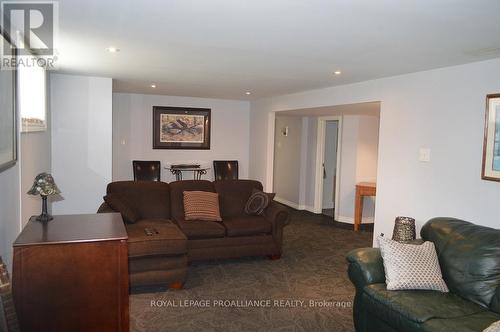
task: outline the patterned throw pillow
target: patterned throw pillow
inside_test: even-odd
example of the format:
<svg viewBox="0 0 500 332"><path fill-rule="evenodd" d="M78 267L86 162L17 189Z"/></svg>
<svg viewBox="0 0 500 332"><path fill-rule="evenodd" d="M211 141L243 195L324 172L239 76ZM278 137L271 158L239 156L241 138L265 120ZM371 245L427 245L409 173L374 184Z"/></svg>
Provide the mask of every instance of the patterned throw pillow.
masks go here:
<svg viewBox="0 0 500 332"><path fill-rule="evenodd" d="M183 194L184 198L184 202L185 220L189 221L190 220L215 221L223 221L220 215L219 202L219 197L217 193L201 191L184 191Z"/></svg>
<svg viewBox="0 0 500 332"><path fill-rule="evenodd" d="M272 200L274 199L275 193L266 193L256 189L253 189L252 195L249 198L245 206L244 210L246 214L251 215L261 215L267 207Z"/></svg>
<svg viewBox="0 0 500 332"><path fill-rule="evenodd" d="M483 331L484 332L500 332L500 321L496 321Z"/></svg>
<svg viewBox="0 0 500 332"><path fill-rule="evenodd" d="M378 240L382 255L386 278L387 290L419 289L434 290L448 293L448 289L443 279L434 245L432 242L427 241L420 245L409 244L405 244L382 237L378 237Z"/></svg>

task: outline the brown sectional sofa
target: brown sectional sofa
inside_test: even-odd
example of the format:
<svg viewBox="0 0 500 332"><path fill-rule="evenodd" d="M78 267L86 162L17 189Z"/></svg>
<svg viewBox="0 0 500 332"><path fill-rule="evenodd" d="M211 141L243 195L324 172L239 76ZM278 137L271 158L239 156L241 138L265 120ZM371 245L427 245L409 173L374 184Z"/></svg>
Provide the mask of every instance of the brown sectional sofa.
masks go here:
<svg viewBox="0 0 500 332"><path fill-rule="evenodd" d="M133 209L138 217L138 222L126 225L129 237L129 269L131 286L161 286L180 287L185 277L187 263L191 261L249 256L267 256L273 259L279 258L282 253L283 227L288 223L290 217L288 209L282 205L272 201L261 216L246 215L244 211L245 205L254 189L262 190L261 182L250 180L221 180L212 182L203 180L186 180L169 183L137 181L123 181L110 183L107 188L107 194L120 195ZM196 191L218 192L222 222L198 221L184 221L183 191ZM104 202L97 212L117 212ZM158 232L152 236L145 233L145 228L153 229Z"/></svg>

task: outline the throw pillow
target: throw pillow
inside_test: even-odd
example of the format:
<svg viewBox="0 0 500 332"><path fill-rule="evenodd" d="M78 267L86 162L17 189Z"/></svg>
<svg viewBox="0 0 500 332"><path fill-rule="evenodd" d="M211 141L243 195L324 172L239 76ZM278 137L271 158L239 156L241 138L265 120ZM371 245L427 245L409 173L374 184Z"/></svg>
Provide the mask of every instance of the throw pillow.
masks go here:
<svg viewBox="0 0 500 332"><path fill-rule="evenodd" d="M420 245L408 244L404 244L379 236L378 240L382 256L386 278L387 290L417 289L436 290L443 292L448 292L448 289L443 279L439 263L434 244L431 242L427 241Z"/></svg>
<svg viewBox="0 0 500 332"><path fill-rule="evenodd" d="M122 215L123 220L127 223L134 223L138 221L139 217L138 213L134 210L131 204L123 197L119 195L115 194L109 194L104 197L104 201L114 210L118 212Z"/></svg>
<svg viewBox="0 0 500 332"><path fill-rule="evenodd" d="M184 200L184 204L185 220L189 221L190 220L215 221L223 221L220 215L219 202L219 197L217 193L201 191L183 191Z"/></svg>
<svg viewBox="0 0 500 332"><path fill-rule="evenodd" d="M275 193L266 193L256 189L254 189L245 206L244 210L246 214L251 215L261 215L275 196Z"/></svg>
<svg viewBox="0 0 500 332"><path fill-rule="evenodd" d="M482 332L500 332L500 321L497 321L493 323L488 327Z"/></svg>

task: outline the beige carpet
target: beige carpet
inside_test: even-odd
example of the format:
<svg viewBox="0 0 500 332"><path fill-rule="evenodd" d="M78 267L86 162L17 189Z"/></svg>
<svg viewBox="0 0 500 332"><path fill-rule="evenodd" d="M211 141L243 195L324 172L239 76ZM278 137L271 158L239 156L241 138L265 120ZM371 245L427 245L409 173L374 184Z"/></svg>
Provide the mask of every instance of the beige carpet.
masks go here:
<svg viewBox="0 0 500 332"><path fill-rule="evenodd" d="M136 294L130 296L131 331L354 331L352 320L352 304L354 289L347 278L345 255L350 249L371 246L373 232L355 232L335 227L328 218L305 212L294 212L291 223L285 228L284 245L284 255L280 260L274 261L260 257L194 263L190 266L184 290L170 290L159 292Z"/></svg>

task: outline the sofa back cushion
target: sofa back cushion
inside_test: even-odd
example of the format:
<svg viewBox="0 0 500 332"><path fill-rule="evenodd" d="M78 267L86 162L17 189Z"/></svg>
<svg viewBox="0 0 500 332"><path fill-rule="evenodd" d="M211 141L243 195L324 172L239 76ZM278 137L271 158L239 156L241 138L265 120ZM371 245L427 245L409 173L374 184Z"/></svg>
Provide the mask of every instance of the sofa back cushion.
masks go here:
<svg viewBox="0 0 500 332"><path fill-rule="evenodd" d="M173 220L180 221L184 220L185 215L184 208L184 191L198 191L215 192L213 183L209 181L203 180L184 180L182 181L176 181L170 183L170 199L172 210L171 212Z"/></svg>
<svg viewBox="0 0 500 332"><path fill-rule="evenodd" d="M432 241L435 245L444 279L450 291L459 295L464 298L489 308L499 313L498 297L496 293L500 283L500 230L477 225L461 220L453 218L435 218L430 220L422 227L421 235L424 240Z"/></svg>
<svg viewBox="0 0 500 332"><path fill-rule="evenodd" d="M219 180L214 182L215 191L219 194L219 200L221 208L221 213L222 217L234 217L244 215L245 206L254 189L262 190L263 188L260 182L252 180Z"/></svg>
<svg viewBox="0 0 500 332"><path fill-rule="evenodd" d="M170 194L169 185L163 182L149 181L119 181L108 184L107 189L107 194L113 196L123 197L127 204L131 204L134 211L137 215L139 220L142 219L155 219L153 218L169 219L171 214L170 207Z"/></svg>

